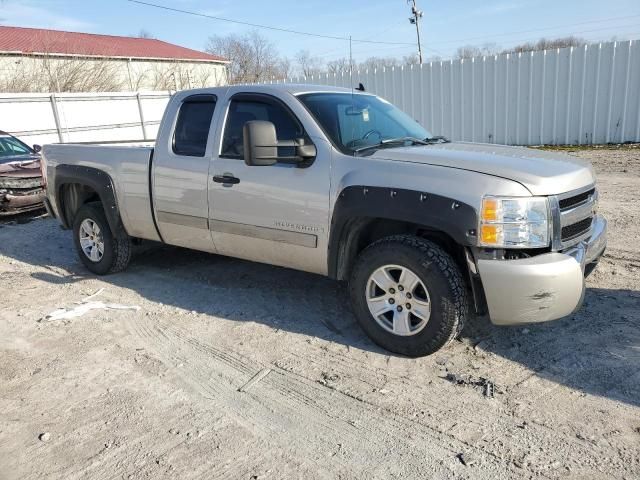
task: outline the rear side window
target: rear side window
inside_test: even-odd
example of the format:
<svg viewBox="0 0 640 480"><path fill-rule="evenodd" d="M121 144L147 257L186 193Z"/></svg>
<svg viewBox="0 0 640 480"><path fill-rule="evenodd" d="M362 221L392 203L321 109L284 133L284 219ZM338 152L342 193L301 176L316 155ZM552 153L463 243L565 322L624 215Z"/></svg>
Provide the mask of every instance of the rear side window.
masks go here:
<svg viewBox="0 0 640 480"><path fill-rule="evenodd" d="M184 100L179 111L174 134L173 147L174 153L178 155L201 157L205 155L206 147L216 102L216 97L212 95L194 95Z"/></svg>

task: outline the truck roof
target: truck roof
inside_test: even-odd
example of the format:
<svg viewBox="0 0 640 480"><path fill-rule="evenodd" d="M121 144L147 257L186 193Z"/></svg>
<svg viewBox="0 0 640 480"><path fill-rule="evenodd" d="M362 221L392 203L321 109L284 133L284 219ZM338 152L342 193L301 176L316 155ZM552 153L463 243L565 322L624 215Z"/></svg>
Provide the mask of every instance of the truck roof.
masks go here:
<svg viewBox="0 0 640 480"><path fill-rule="evenodd" d="M341 87L322 85L300 84L290 84L284 83L282 84L243 84L228 86L196 89L184 91L190 94L203 94L201 93L221 94L230 90L233 92L262 92L267 93L271 91L287 92L293 95L304 93L318 92L341 93L351 93L358 94L367 93L352 89Z"/></svg>

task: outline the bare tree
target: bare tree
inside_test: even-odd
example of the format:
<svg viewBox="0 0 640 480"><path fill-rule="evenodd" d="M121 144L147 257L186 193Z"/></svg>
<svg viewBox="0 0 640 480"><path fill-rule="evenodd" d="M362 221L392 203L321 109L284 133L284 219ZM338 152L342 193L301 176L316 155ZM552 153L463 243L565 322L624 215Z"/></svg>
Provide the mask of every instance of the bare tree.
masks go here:
<svg viewBox="0 0 640 480"><path fill-rule="evenodd" d="M172 90L220 85L226 83L226 73L224 68L203 63L195 65L189 62L172 61L132 62L126 59L108 58L100 56L100 52L72 56L60 54L56 51L54 39L46 31L39 34L35 40L41 53L33 55L10 57L3 61L0 73L0 91L7 92L99 92L129 90L135 91L144 88L160 90ZM69 51L81 51L81 46L69 45Z"/></svg>
<svg viewBox="0 0 640 480"><path fill-rule="evenodd" d="M406 55L402 57L402 64L407 65L419 65L420 63L419 56L416 54L409 54L411 55Z"/></svg>
<svg viewBox="0 0 640 480"><path fill-rule="evenodd" d="M333 74L344 72L348 72L351 66L355 71L358 68L355 62L350 62L349 58L343 57L327 62L326 66L328 73Z"/></svg>
<svg viewBox="0 0 640 480"><path fill-rule="evenodd" d="M150 80L150 84L153 90L178 90L178 81L173 72L169 69L156 64L151 69L147 71Z"/></svg>
<svg viewBox="0 0 640 480"><path fill-rule="evenodd" d="M293 73L293 69L291 63L289 59L285 57L281 58L276 66L276 70L277 74L275 77L277 79L286 79L291 77Z"/></svg>
<svg viewBox="0 0 640 480"><path fill-rule="evenodd" d="M117 91L123 89L123 82L117 67L116 62L105 59L94 59L81 57L57 58L46 54L42 60L42 65L40 84L44 91L69 92L93 92Z"/></svg>
<svg viewBox="0 0 640 480"><path fill-rule="evenodd" d="M520 53L536 51L549 50L561 48L576 47L584 46L588 43L585 39L573 36L563 37L564 38L550 39L543 38L535 42L529 42L517 45L513 47L505 50L501 53Z"/></svg>
<svg viewBox="0 0 640 480"><path fill-rule="evenodd" d="M148 39L155 39L155 37L148 31L144 29L141 29L136 36L137 38Z"/></svg>
<svg viewBox="0 0 640 480"><path fill-rule="evenodd" d="M245 35L211 36L206 49L209 53L220 55L231 61L228 67L228 83L243 83L267 81L273 78L283 78L290 68L290 64L279 56L273 44L257 31L252 31Z"/></svg>
<svg viewBox="0 0 640 480"><path fill-rule="evenodd" d="M360 70L372 70L386 68L398 67L403 64L400 59L393 57L374 57L376 56L368 58L359 65Z"/></svg>
<svg viewBox="0 0 640 480"><path fill-rule="evenodd" d="M33 56L19 58L14 61L13 69L4 73L1 88L5 91L36 92L77 92L100 91L117 91L123 88L125 79L118 65L118 61L90 55L84 56L72 56L60 55L49 47L54 44L49 37L49 32L41 32L35 40L41 53Z"/></svg>
<svg viewBox="0 0 640 480"><path fill-rule="evenodd" d="M486 43L485 45L479 46L468 45L460 47L456 50L455 58L460 59L466 59L476 57L497 55L501 52L500 48L494 43Z"/></svg>
<svg viewBox="0 0 640 480"><path fill-rule="evenodd" d="M295 56L295 60L297 64L299 70L302 75L306 77L309 77L320 74L322 71L322 65L321 60L317 57L313 56L308 50L300 50Z"/></svg>
<svg viewBox="0 0 640 480"><path fill-rule="evenodd" d="M562 48L583 46L588 43L585 39L572 36L554 39L547 39L543 38L535 42L529 42L517 45L509 48L503 49L494 44L487 44L480 46L469 45L458 48L454 58L466 59L475 57L497 55L499 54L520 53L547 50Z"/></svg>
<svg viewBox="0 0 640 480"><path fill-rule="evenodd" d="M123 78L114 62L104 59L97 59L74 57L58 57L51 55L44 55L39 57L20 59L15 61L13 68L7 68L0 77L0 91L21 93L26 92L77 92L118 91L123 89L124 85Z"/></svg>
<svg viewBox="0 0 640 480"><path fill-rule="evenodd" d="M377 69L397 67L404 65L419 64L419 60L417 54L412 54L401 58L401 59L393 57L369 57L358 65L354 60L351 65L354 70L364 71ZM326 66L328 73L334 74L342 72L348 72L350 67L350 62L348 58L344 57L327 62Z"/></svg>
<svg viewBox="0 0 640 480"><path fill-rule="evenodd" d="M35 92L39 91L37 87L40 73L34 68L26 67L24 60L20 59L14 61L13 64L7 65L6 66L2 75L0 75L0 92L14 93L31 92Z"/></svg>

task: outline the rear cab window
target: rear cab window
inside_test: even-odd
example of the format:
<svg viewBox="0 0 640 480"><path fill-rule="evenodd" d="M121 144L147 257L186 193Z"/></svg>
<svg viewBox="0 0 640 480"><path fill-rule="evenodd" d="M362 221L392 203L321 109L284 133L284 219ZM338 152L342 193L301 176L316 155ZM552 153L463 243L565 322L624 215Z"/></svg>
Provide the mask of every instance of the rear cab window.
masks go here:
<svg viewBox="0 0 640 480"><path fill-rule="evenodd" d="M206 94L204 95L193 95L187 98L182 102L177 118L173 139L173 151L176 155L200 157L204 157L212 121L217 99L214 95Z"/></svg>

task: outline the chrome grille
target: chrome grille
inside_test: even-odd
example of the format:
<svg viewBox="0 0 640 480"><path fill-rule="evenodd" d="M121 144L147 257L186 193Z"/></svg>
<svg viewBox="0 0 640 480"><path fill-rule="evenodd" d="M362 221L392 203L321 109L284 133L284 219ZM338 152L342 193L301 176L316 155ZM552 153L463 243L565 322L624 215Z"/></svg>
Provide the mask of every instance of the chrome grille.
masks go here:
<svg viewBox="0 0 640 480"><path fill-rule="evenodd" d="M589 231L592 222L592 218L590 217L583 220L573 224L563 227L562 226L561 237L562 241L567 241L582 235Z"/></svg>
<svg viewBox="0 0 640 480"><path fill-rule="evenodd" d="M597 191L592 185L578 190L555 196L550 198L553 220L553 250L559 251L572 246L587 238L591 234L593 217L594 217L597 198Z"/></svg>
<svg viewBox="0 0 640 480"><path fill-rule="evenodd" d="M595 192L595 188L592 189L574 196L573 196L567 198L563 198L559 200L559 205L561 210L565 210L573 207L588 201L590 196L592 196Z"/></svg>

